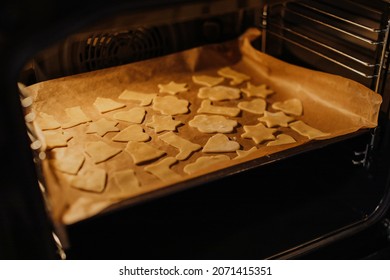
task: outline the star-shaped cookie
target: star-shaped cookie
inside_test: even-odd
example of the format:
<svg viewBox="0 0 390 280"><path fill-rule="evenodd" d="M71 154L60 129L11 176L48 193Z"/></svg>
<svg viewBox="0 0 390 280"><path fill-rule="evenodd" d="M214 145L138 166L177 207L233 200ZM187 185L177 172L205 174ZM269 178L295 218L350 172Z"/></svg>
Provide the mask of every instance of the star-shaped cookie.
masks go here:
<svg viewBox="0 0 390 280"><path fill-rule="evenodd" d="M288 127L288 123L296 119L293 119L295 118L286 115L282 112L278 112L274 113L266 111L265 111L263 117L258 118L258 120L266 123L267 127L274 127L279 126L284 127Z"/></svg>
<svg viewBox="0 0 390 280"><path fill-rule="evenodd" d="M258 144L266 140L274 140L275 138L274 134L277 130L278 129L273 129L267 128L262 124L260 123L256 125L247 126L243 126L245 133L242 134L241 137L244 138L252 139L256 144Z"/></svg>
<svg viewBox="0 0 390 280"><path fill-rule="evenodd" d="M153 115L152 117L152 121L148 123L146 123L146 127L147 126L154 129L156 133L158 133L164 131L175 131L177 127L178 126L183 123L181 121L177 121L173 119L171 115L165 116Z"/></svg>
<svg viewBox="0 0 390 280"><path fill-rule="evenodd" d="M267 88L267 85L263 84L256 86L252 84L249 82L247 82L247 87L245 88L241 88L241 91L245 93L248 97L260 97L265 99L269 95L273 94L275 92L271 89Z"/></svg>
<svg viewBox="0 0 390 280"><path fill-rule="evenodd" d="M185 83L176 83L173 81L172 81L167 84L158 84L160 94L161 93L166 93L174 95L181 92L185 92L188 91L188 85Z"/></svg>
<svg viewBox="0 0 390 280"><path fill-rule="evenodd" d="M90 124L89 125L87 130L86 133L89 134L95 133L102 137L109 132L116 132L121 130L115 126L119 123L116 121L110 121L104 118L102 118L97 121Z"/></svg>

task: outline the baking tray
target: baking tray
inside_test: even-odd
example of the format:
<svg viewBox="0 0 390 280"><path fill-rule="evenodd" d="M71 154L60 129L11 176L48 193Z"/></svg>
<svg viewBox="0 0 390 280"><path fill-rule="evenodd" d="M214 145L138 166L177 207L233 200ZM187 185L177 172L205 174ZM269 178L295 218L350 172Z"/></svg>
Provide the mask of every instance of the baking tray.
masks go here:
<svg viewBox="0 0 390 280"><path fill-rule="evenodd" d="M360 84L345 78L288 64L258 51L250 43L261 35L257 29L249 29L239 39L223 43L204 46L162 57L78 75L45 81L28 87L34 99L33 110L36 115L42 112L53 116L61 123L65 123L68 119L63 109L78 106L94 121L102 118L111 119L115 111L100 114L93 105L97 97L109 98L127 105L122 110L139 107L139 103L117 99L125 89L164 96L170 94L158 93L158 84L165 84L171 81L187 84L190 90L176 94L178 98L188 100L190 104L188 113L174 116L175 120L180 120L184 125L178 127L175 133L186 139L203 146L213 134L202 133L186 124L195 116L202 100L196 96L200 87L192 81L192 75L207 75L218 76L218 70L226 66L250 76L250 82L255 85L264 84L276 92L267 98L267 110L272 111L271 104L293 98L297 98L303 102L304 114L296 118L326 133L322 138L310 139L297 133L288 127L277 128L279 133L287 133L295 138L295 143L270 147L266 146L267 142L256 144L250 139L242 139L243 126L258 124L260 116L242 111L239 116L228 118L237 120L239 124L232 133L226 133L230 140L239 142L241 150L248 150L255 146L257 151L241 159L233 159L237 156L235 152L225 153L231 160L216 164L209 168L190 175L183 173L184 166L193 162L201 156L217 155L195 152L186 161L180 161L171 168L182 176L180 180L168 182L162 182L143 170L147 164L135 165L128 154L122 151L119 155L97 165L107 171L108 177L104 191L100 193L86 192L70 186L71 175L65 175L53 168L49 160L56 156L56 149L46 151L46 157L42 162L42 177L47 190L48 200L54 220L66 224L72 224L92 217L98 214L152 199L214 180L279 160L366 132L377 125L381 96ZM115 143L111 140L115 133L108 133L102 137L85 133L90 123L67 129L59 128L73 136L65 149L74 149L84 154L84 142L101 140L123 150L126 143ZM119 190L110 176L113 171L122 170L126 168L134 169L143 189L136 192ZM147 114L141 126L152 137L149 143L165 151L168 156L176 156L178 150L162 142L158 137L161 133L156 133L145 125L156 113L151 106L146 106ZM241 93L241 99L213 102L214 105L233 107L239 102L254 99ZM35 128L43 144L46 140L37 121L34 121ZM87 154L86 160L79 173L94 165ZM231 86L228 78L221 85ZM125 128L128 124L119 123L119 129ZM244 82L234 87L245 88Z"/></svg>

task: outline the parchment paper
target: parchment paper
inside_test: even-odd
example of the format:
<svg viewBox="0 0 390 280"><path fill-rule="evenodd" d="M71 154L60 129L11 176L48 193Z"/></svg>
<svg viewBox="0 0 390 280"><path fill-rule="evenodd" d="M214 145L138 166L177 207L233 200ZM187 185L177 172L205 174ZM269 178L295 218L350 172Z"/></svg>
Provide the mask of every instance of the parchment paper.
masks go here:
<svg viewBox="0 0 390 280"><path fill-rule="evenodd" d="M68 121L63 109L79 105L85 113L95 121L103 117L111 120L114 113L139 106L138 102L119 100L118 96L126 89L149 93L158 93L158 84L164 84L172 81L189 84L189 91L177 94L179 99L187 99L190 103L190 113L174 117L186 124L179 127L176 133L180 136L203 146L213 134L200 133L197 129L189 127L187 123L195 116L202 100L196 97L200 86L192 82L192 74L217 76L218 69L227 66L251 76L251 83L255 85L265 83L277 93L267 98L267 110L272 111L271 104L276 101L282 101L294 97L303 101L304 115L297 118L322 131L330 133L325 139L348 134L363 128L372 128L376 126L381 100L381 96L360 84L344 78L291 65L260 52L251 46L251 40L259 36L260 32L255 29L250 29L239 39L225 43L205 46L163 57L87 73L47 81L30 86L35 101L33 107L36 113L43 112L52 115L61 123ZM105 190L101 193L86 192L69 186L73 175L66 175L52 168L50 159L59 157L67 148L84 154L84 142L102 140L114 147L124 149L127 144L110 141L116 133L108 133L104 137L85 133L88 124L84 124L64 130L73 136L66 148L58 148L47 152L47 159L42 161L43 175L47 189L53 219L61 223L70 224L95 215L107 207L123 200L169 186L173 183L165 183L143 170L145 165L135 166L129 154L124 151L111 159L96 165L107 170L108 176ZM278 128L278 132L284 132L294 137L297 143L271 147L266 147L264 142L257 145L250 139L242 139L243 125L255 125L259 116L243 111L236 119L240 125L232 132L226 135L240 143L242 151L256 146L258 151L241 160L231 160L190 176L183 172L184 166L195 161L198 157L210 155L197 151L186 160L174 165L172 169L183 176L182 182L201 175L307 143L309 140L288 128ZM139 191L124 191L119 189L111 176L112 172L128 168L134 169L141 184ZM148 106L146 116L142 126L152 139L149 143L167 152L167 156L175 156L179 151L160 140L154 130L144 125L150 122L153 114L160 114ZM101 114L92 105L97 97L106 97L126 104L126 108ZM213 102L214 105L229 106L236 106L238 102L252 100L243 94L240 100ZM84 172L95 165L89 156L85 154L86 160L79 172ZM130 125L120 121L118 126L121 130ZM232 159L236 157L236 153L224 153ZM224 85L229 85L229 80L225 79ZM246 87L245 82L237 87Z"/></svg>

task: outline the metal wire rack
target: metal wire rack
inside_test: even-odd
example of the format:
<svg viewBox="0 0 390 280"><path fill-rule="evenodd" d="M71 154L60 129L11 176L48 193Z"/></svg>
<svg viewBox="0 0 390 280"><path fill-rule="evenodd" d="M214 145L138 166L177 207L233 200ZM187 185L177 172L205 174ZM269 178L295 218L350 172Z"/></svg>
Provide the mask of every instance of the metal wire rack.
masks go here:
<svg viewBox="0 0 390 280"><path fill-rule="evenodd" d="M344 76L358 81L379 93L383 92L388 68L389 38L389 16L390 2L385 0L365 1L342 0L338 1L326 0L315 1L311 0L296 0L294 1L268 1L263 10L261 27L263 31L262 51L278 56L292 57L304 62L309 67Z"/></svg>

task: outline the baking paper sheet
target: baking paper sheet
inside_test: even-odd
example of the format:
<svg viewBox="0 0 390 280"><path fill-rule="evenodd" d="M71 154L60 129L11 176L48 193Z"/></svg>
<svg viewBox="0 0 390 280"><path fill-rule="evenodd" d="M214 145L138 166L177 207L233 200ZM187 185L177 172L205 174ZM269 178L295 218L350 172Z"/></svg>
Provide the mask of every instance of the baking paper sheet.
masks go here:
<svg viewBox="0 0 390 280"><path fill-rule="evenodd" d="M297 118L322 131L330 133L326 138L332 138L354 132L362 128L372 128L376 126L381 99L380 95L353 81L344 78L291 65L260 52L251 46L251 40L259 36L260 32L256 29L250 29L239 39L225 43L205 46L162 57L115 67L38 83L29 87L34 97L34 109L36 113L41 112L52 115L62 124L68 121L63 109L80 105L85 113L95 121L103 117L109 119L117 112L139 106L138 102L119 100L118 97L125 89L149 93L158 93L158 84L165 84L171 81L188 84L189 91L177 94L179 99L187 99L190 103L190 113L174 117L186 124L179 127L176 133L182 137L203 146L213 134L200 133L197 129L189 127L187 123L196 115L202 99L197 98L197 92L201 86L192 82L192 75L208 75L217 76L217 71L222 67L228 66L251 77L250 82L255 85L264 83L277 92L267 98L267 110L272 111L271 104L276 101L283 101L290 98L298 98L303 102L304 115ZM85 134L88 124L83 124L72 128L62 130L73 136L66 148L58 148L47 152L47 158L42 162L44 182L47 188L51 212L54 220L67 224L74 223L95 215L106 208L118 202L163 188L168 188L172 183L165 183L143 170L145 165L135 166L129 154L124 151L111 159L96 165L107 170L108 176L105 190L101 193L86 192L69 186L73 175L66 175L52 168L50 159L60 156L67 148L84 153L84 142L102 140L112 146L124 149L127 144L110 141L116 133L109 133L102 137L95 134ZM243 132L243 125L256 125L260 116L243 111L234 119L240 124L233 132L226 135L240 143L242 150L247 150L256 145L258 151L241 160L231 160L190 176L183 172L184 166L195 161L198 157L210 155L198 151L186 160L172 166L173 170L182 175L184 181L247 161L307 143L310 140L287 128L278 128L278 132L285 132L296 139L298 143L269 147L262 143L257 145L250 139L244 139L240 137ZM142 185L137 192L119 190L111 176L114 171L122 170L128 168L134 169ZM176 156L178 150L158 139L153 129L144 124L150 122L153 114L160 114L147 105L147 113L142 126L151 137L151 144L167 152L167 156ZM105 97L126 104L126 108L100 114L92 104L97 97ZM213 102L214 105L229 106L236 106L238 102L252 100L243 94L240 100ZM86 161L79 172L84 172L95 165L87 154ZM129 125L121 121L118 126L121 130ZM224 153L232 159L237 156L236 153ZM225 79L224 85L229 86L229 80ZM245 82L237 87L246 87Z"/></svg>

